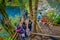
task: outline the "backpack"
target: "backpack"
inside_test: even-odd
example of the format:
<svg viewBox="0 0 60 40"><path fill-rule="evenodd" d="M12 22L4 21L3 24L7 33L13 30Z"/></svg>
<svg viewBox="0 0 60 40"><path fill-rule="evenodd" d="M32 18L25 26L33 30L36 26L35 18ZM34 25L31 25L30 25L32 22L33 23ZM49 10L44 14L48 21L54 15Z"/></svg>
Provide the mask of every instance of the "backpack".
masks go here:
<svg viewBox="0 0 60 40"><path fill-rule="evenodd" d="M21 28L18 24L15 30L18 34L19 33Z"/></svg>
<svg viewBox="0 0 60 40"><path fill-rule="evenodd" d="M20 30L20 34L25 33L25 31L22 27Z"/></svg>
<svg viewBox="0 0 60 40"><path fill-rule="evenodd" d="M23 38L24 36L25 38L25 31L22 27L20 30L20 33Z"/></svg>

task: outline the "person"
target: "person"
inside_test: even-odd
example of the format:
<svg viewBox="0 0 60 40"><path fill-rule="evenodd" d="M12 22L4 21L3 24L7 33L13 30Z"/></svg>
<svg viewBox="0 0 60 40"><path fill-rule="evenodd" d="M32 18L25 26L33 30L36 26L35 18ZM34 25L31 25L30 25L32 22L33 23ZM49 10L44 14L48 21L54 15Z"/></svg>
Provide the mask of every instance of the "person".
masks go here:
<svg viewBox="0 0 60 40"><path fill-rule="evenodd" d="M25 20L22 25L22 27L25 31L25 37L28 37L26 30L27 28L25 22Z"/></svg>
<svg viewBox="0 0 60 40"><path fill-rule="evenodd" d="M23 22L22 27L25 31L26 30L26 26L25 22Z"/></svg>
<svg viewBox="0 0 60 40"><path fill-rule="evenodd" d="M50 36L48 37L51 38L53 40L58 40L58 38Z"/></svg>
<svg viewBox="0 0 60 40"><path fill-rule="evenodd" d="M40 21L44 24L46 24L48 16L47 14L43 14L41 20Z"/></svg>
<svg viewBox="0 0 60 40"><path fill-rule="evenodd" d="M42 15L41 11L40 13L37 13L37 17L38 21L39 23L39 21L42 17L41 13Z"/></svg>
<svg viewBox="0 0 60 40"><path fill-rule="evenodd" d="M25 40L25 30L22 28L22 23L21 22L17 25L16 32L19 33L21 35L21 38L22 40ZM21 40L18 38L18 39ZM20 37L20 36L19 36Z"/></svg>
<svg viewBox="0 0 60 40"><path fill-rule="evenodd" d="M19 33L20 32L20 28L22 28L18 25L20 24L18 24L15 29L15 32Z"/></svg>
<svg viewBox="0 0 60 40"><path fill-rule="evenodd" d="M23 15L24 19L24 20L28 18L28 12L29 11L25 10L25 14Z"/></svg>
<svg viewBox="0 0 60 40"><path fill-rule="evenodd" d="M28 16L28 11L26 9L25 14L26 19Z"/></svg>
<svg viewBox="0 0 60 40"><path fill-rule="evenodd" d="M21 20L17 26L16 25L15 32L19 33L22 26L22 23Z"/></svg>
<svg viewBox="0 0 60 40"><path fill-rule="evenodd" d="M21 38L23 40L25 40L25 31L22 27L20 30Z"/></svg>
<svg viewBox="0 0 60 40"><path fill-rule="evenodd" d="M40 20L43 25L46 23L44 22L46 22L44 17L43 16Z"/></svg>
<svg viewBox="0 0 60 40"><path fill-rule="evenodd" d="M26 25L26 33L28 37L30 34L28 26L29 20L30 19L26 19L25 21Z"/></svg>
<svg viewBox="0 0 60 40"><path fill-rule="evenodd" d="M32 31L32 21L30 19L28 25L29 31Z"/></svg>

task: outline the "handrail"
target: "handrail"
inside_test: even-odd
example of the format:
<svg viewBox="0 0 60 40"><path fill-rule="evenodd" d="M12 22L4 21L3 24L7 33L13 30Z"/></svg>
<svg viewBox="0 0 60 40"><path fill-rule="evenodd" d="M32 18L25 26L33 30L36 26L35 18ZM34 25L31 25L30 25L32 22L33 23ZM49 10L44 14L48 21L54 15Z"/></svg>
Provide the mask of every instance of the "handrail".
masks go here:
<svg viewBox="0 0 60 40"><path fill-rule="evenodd" d="M12 38L12 40L15 40L13 39L17 37L17 33L15 33Z"/></svg>
<svg viewBox="0 0 60 40"><path fill-rule="evenodd" d="M42 33L43 31L42 27L40 27L40 25L38 23L37 21L38 27L41 31Z"/></svg>
<svg viewBox="0 0 60 40"><path fill-rule="evenodd" d="M33 35L45 36L49 36L48 37L50 36L58 38L60 38L60 36L57 36L48 34L36 33L30 33Z"/></svg>

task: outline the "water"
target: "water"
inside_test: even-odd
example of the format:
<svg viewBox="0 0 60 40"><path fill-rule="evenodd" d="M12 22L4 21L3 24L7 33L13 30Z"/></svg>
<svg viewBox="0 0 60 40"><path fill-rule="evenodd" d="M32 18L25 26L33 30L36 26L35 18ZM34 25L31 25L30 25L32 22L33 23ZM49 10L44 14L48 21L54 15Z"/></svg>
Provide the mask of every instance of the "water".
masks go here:
<svg viewBox="0 0 60 40"><path fill-rule="evenodd" d="M11 6L7 6L6 9L6 11L9 17L10 16L15 17L15 15L21 16L19 15L21 15L20 8L16 6L15 7ZM0 18L2 18L2 15L0 13Z"/></svg>
<svg viewBox="0 0 60 40"><path fill-rule="evenodd" d="M10 18L11 16L14 17L16 16L14 15L20 16L21 15L20 8L16 6L15 7L11 6L7 6L6 8L6 12ZM0 27L2 27L2 31L0 31L0 36L4 38L4 40L8 40L8 39L10 36L7 31L3 28L2 24L0 22ZM2 14L0 14L0 19L2 19ZM15 18L16 20L18 19L16 18ZM14 19L14 18L13 17L13 19ZM14 21L15 23L15 20Z"/></svg>

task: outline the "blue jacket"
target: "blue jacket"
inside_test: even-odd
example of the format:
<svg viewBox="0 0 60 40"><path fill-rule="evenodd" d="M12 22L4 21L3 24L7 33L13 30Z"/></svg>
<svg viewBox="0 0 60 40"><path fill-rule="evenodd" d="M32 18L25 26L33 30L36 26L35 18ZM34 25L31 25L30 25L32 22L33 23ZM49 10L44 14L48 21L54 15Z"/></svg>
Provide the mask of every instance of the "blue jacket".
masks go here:
<svg viewBox="0 0 60 40"><path fill-rule="evenodd" d="M26 25L22 24L22 27L25 31L26 29Z"/></svg>
<svg viewBox="0 0 60 40"><path fill-rule="evenodd" d="M39 13L37 13L37 18L40 19L42 18L42 15Z"/></svg>

